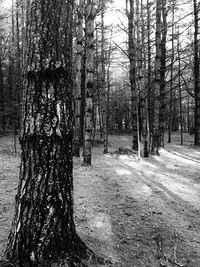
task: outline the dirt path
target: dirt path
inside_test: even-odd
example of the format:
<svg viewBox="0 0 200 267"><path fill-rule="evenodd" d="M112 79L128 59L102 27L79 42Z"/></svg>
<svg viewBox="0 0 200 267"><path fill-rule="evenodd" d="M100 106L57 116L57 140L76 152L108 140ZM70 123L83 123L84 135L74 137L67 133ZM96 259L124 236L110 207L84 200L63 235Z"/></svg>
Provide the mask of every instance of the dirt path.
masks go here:
<svg viewBox="0 0 200 267"><path fill-rule="evenodd" d="M176 259L183 265L196 267L200 266L200 209L199 205L200 201L200 177L199 173L200 165L200 151L192 147L186 146L168 145L165 150L161 150L161 157L152 157L138 161L136 156L111 154L99 156L99 147L94 149L93 167L86 169L82 167L75 168L75 185L76 199L78 199L81 191L81 203L77 203L76 208L78 217L81 222L78 229L85 239L96 246L93 248L121 263L121 266L160 266L160 262L156 259L156 243L154 239L156 233L160 233L164 242L164 250L169 260L174 260L173 254L176 250ZM122 143L126 148L130 142L130 137L118 136L112 138L110 142L111 147L110 150L115 151ZM101 240L99 246L95 245ZM169 264L164 266L174 266Z"/></svg>
<svg viewBox="0 0 200 267"><path fill-rule="evenodd" d="M145 267L170 266L200 267L200 262L200 174L200 150L189 145L189 140L186 146L180 146L176 144L168 145L161 152L161 156L138 160L136 155L122 155L114 153L120 146L129 147L132 138L128 136L111 136L109 144L109 154L102 155L102 146L94 147L93 152L93 167L81 167L81 159L74 159L75 220L79 234L96 252L116 261L119 266L128 267ZM19 159L6 151L0 145L0 224L1 228L0 237L0 247L6 239L14 211L13 204L17 186ZM166 257L169 261L178 260L179 265L157 260L157 246L155 237L161 237L163 241L163 247ZM178 136L174 136L174 140L178 139Z"/></svg>

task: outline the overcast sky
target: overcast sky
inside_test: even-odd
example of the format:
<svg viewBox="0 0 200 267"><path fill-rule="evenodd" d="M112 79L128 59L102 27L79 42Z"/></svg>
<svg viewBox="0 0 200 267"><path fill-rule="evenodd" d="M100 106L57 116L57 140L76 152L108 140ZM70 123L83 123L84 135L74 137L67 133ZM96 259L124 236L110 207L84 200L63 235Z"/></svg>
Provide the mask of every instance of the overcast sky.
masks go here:
<svg viewBox="0 0 200 267"><path fill-rule="evenodd" d="M6 8L10 8L12 3L12 0L4 0L3 2L3 6Z"/></svg>

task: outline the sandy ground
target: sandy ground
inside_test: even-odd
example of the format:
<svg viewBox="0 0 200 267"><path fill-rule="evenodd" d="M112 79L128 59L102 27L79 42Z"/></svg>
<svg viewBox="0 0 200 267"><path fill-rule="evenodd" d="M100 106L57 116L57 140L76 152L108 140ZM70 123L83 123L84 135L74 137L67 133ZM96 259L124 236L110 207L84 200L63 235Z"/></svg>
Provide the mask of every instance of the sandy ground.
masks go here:
<svg viewBox="0 0 200 267"><path fill-rule="evenodd" d="M75 219L78 233L87 244L97 253L111 259L120 266L135 267L179 266L200 267L200 197L200 148L192 146L193 137L184 135L184 146L180 146L180 137L177 133L173 138L173 142L160 151L160 156L152 156L147 159L141 158L139 162L137 155L130 153L116 153L119 147L124 149L131 148L131 136L109 136L109 153L104 155L102 145L94 146L93 151L92 167L81 167L81 159L74 159L74 185ZM13 148L11 137L0 138L0 250L5 242L10 228L14 209L14 199L17 187L19 167L19 156L12 154ZM161 249L165 255L159 260L158 255Z"/></svg>

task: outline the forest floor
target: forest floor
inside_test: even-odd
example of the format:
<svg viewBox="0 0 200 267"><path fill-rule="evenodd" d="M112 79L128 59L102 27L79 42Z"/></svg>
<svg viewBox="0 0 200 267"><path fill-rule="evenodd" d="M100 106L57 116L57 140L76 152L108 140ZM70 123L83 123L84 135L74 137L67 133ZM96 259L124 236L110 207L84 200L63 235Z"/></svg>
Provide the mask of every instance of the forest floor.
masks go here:
<svg viewBox="0 0 200 267"><path fill-rule="evenodd" d="M180 135L176 133L172 137L172 144L166 144L165 149L160 149L160 156L151 156L147 159L141 158L139 162L137 155L131 152L131 136L125 135L115 135L109 136L109 154L103 154L103 145L99 144L93 147L92 167L81 166L82 159L74 158L74 183L75 219L78 233L85 242L97 253L116 262L117 266L128 267L155 267L160 266L173 267L200 267L200 148L192 145L194 136L184 135L184 145L180 147ZM12 137L2 137L0 141L0 250L3 248L10 228L14 211L14 199L17 189L19 166L19 156L14 153ZM162 250L164 255L159 259L157 254L162 254Z"/></svg>

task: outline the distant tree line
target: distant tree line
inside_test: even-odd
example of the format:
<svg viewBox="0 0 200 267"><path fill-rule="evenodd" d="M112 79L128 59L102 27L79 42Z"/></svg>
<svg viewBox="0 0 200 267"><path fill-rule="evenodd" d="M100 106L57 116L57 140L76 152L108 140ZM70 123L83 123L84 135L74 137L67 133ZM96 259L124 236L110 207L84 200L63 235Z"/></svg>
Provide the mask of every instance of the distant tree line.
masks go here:
<svg viewBox="0 0 200 267"><path fill-rule="evenodd" d="M194 145L200 145L199 129L200 125L199 116L200 112L199 95L199 7L197 2L193 0L193 4L188 1L187 5L194 11L180 17L180 0L159 0L155 2L138 0L126 0L124 14L127 18L127 25L120 26L127 35L127 46L120 47L112 39L118 29L113 26L106 26L105 15L112 5L112 1L86 1L81 0L75 2L75 11L73 27L73 41L74 119L74 155L80 156L80 147L83 146L84 164L91 164L91 149L96 136L100 136L104 145L104 153L108 152L108 133L125 132L132 134L133 138L132 148L137 150L140 143L144 145L144 154L158 154L159 147L164 145L164 134L168 132L168 142L171 142L171 131L180 131L182 145L183 141L183 132L194 133ZM0 130L2 134L8 131L12 131L16 134L20 132L23 113L23 92L25 72L27 65L26 59L28 34L25 24L28 19L27 11L30 5L30 1L17 0L13 2L9 24L9 29L4 27L8 20L8 15L2 11L0 19L1 23L0 40ZM116 79L113 74L116 54L120 51L129 62L124 65L123 73Z"/></svg>

